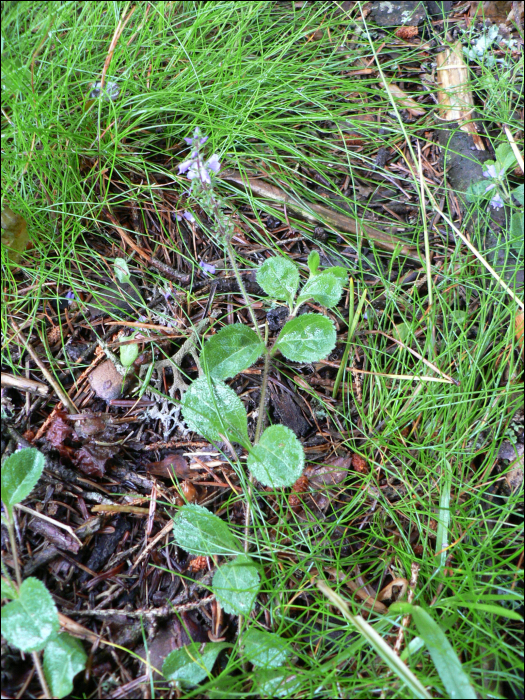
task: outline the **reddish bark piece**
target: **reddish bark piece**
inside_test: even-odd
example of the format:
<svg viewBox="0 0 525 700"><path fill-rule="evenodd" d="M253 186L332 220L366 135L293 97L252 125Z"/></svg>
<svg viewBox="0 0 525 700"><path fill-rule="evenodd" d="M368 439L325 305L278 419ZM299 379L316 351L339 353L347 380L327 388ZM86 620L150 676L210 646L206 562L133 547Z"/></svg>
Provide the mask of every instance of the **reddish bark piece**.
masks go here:
<svg viewBox="0 0 525 700"><path fill-rule="evenodd" d="M352 457L352 465L357 472L364 474L368 474L369 471L367 461L363 457L359 455L354 453Z"/></svg>
<svg viewBox="0 0 525 700"><path fill-rule="evenodd" d="M395 32L395 35L399 38L403 40L408 41L412 38L418 35L418 28L415 26L399 26Z"/></svg>

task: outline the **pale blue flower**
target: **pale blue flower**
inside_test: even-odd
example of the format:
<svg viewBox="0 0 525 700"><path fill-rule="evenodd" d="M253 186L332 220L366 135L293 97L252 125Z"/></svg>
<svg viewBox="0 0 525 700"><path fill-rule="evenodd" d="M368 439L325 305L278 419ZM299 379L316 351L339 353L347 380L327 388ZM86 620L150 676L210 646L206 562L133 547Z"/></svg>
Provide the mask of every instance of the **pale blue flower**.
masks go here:
<svg viewBox="0 0 525 700"><path fill-rule="evenodd" d="M209 170L213 171L214 173L218 173L220 169L220 163L218 159L218 155L217 154L213 154L208 160L206 163L206 168Z"/></svg>
<svg viewBox="0 0 525 700"><path fill-rule="evenodd" d="M213 274L215 274L216 270L215 266L209 264L203 261L199 261L199 265L203 271L206 276L210 276L209 275L208 273Z"/></svg>
<svg viewBox="0 0 525 700"><path fill-rule="evenodd" d="M488 177L497 178L497 173L495 165L495 163L492 164L488 166L486 171L483 171L483 175L484 177Z"/></svg>
<svg viewBox="0 0 525 700"><path fill-rule="evenodd" d="M490 200L490 203L493 208L498 209L502 208L504 205L504 203L499 193L496 193L494 197Z"/></svg>

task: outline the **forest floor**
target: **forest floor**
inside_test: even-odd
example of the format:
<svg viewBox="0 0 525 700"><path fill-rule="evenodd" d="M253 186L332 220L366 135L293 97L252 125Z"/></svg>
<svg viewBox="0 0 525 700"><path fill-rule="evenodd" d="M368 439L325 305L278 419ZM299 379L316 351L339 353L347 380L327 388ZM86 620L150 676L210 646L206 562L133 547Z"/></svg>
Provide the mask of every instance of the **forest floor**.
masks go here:
<svg viewBox="0 0 525 700"><path fill-rule="evenodd" d="M332 2L4 3L2 7L2 454L7 459L20 448L38 448L46 465L35 488L13 512L14 540L2 518L2 601L22 595L15 573L44 583L60 616L60 629L79 641L77 661L47 650L24 654L2 621L2 697L42 697L47 693L85 698L252 697L326 698L523 697L523 606L523 10L517 2ZM320 267L343 266L349 275L339 304L328 311L311 299L304 308L330 317L338 334L335 350L317 362L294 362L277 353L271 361L264 411L267 425L286 425L298 439L305 453L304 475L290 488L270 488L247 476L246 451L190 431L180 412L183 386L169 362L155 368L152 363L175 355L191 337L195 346L176 360L186 386L198 378L200 345L230 324L259 325L275 338L287 316L286 306L267 299L255 276L265 259L278 255L294 262L304 281L311 251L319 253ZM174 538L174 518L188 503L206 507L243 543L259 579L247 614L233 614L219 599L216 574L232 557L191 553ZM206 155L217 154L221 165L215 185L235 226L231 244L250 299L248 307L212 221L192 198L187 177L177 171L196 126L207 136ZM263 359L226 381L246 409L250 436L258 419ZM60 686L58 676L68 665L71 677ZM124 382L118 362L131 367Z"/></svg>

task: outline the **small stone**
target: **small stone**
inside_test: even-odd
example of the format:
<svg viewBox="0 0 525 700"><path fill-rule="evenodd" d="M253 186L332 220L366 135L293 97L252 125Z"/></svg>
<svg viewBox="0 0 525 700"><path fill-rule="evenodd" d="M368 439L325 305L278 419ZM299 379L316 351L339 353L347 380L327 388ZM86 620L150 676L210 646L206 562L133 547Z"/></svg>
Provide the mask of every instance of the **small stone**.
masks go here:
<svg viewBox="0 0 525 700"><path fill-rule="evenodd" d="M108 359L102 363L89 374L88 379L91 387L99 399L100 398L108 401L119 398L122 393L124 378L118 371L112 361Z"/></svg>

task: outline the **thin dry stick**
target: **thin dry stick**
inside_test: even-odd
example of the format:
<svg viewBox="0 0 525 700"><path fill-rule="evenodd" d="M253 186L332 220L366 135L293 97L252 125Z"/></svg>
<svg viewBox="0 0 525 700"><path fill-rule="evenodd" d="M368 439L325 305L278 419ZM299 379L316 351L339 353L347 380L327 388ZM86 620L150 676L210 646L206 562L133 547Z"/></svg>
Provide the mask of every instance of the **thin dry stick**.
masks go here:
<svg viewBox="0 0 525 700"><path fill-rule="evenodd" d="M413 562L411 568L411 576L407 598L409 603L412 603L415 593L420 568L417 563ZM394 647L395 653L399 655L403 643L405 631L409 624L410 620L410 615L406 615L402 621Z"/></svg>
<svg viewBox="0 0 525 700"><path fill-rule="evenodd" d="M16 322L12 319L11 325L19 337L22 344L27 350L36 364L42 372L46 379L52 387L62 403L68 408L68 412L71 413L78 414L79 412L77 408L68 395L64 391L43 363L27 339L24 335Z"/></svg>
<svg viewBox="0 0 525 700"><path fill-rule="evenodd" d="M135 5L126 17L127 8L125 8L123 14L116 27L105 61L101 74L100 85L100 89L103 89L105 81L105 77L111 63L116 46L121 34L129 20L135 11L137 5Z"/></svg>
<svg viewBox="0 0 525 700"><path fill-rule="evenodd" d="M449 382L459 386L459 382L443 372L432 363L424 358L421 354L411 348L401 341L396 339L382 331L368 331L369 334L380 334L402 347L411 353L429 367L444 378Z"/></svg>
<svg viewBox="0 0 525 700"><path fill-rule="evenodd" d="M34 516L50 523L59 528L63 529L82 546L83 546L83 543L74 532L72 528L65 524L51 518L43 514L33 510L19 503L15 505L15 509L16 508Z"/></svg>

